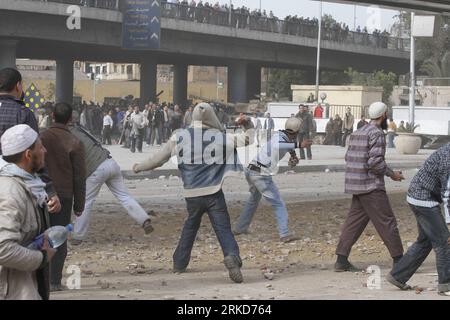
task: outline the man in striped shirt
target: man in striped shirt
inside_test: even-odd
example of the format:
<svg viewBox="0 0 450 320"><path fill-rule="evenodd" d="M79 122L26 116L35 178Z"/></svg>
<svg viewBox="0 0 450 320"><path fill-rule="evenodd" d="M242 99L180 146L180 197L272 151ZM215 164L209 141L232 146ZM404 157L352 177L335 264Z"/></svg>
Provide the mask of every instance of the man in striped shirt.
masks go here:
<svg viewBox="0 0 450 320"><path fill-rule="evenodd" d="M414 274L433 249L436 254L436 265L438 276L438 293L442 295L450 296L450 250L448 242L450 235L446 222L450 222L449 211L450 206L449 202L450 188L450 143L435 152L430 156L411 182L407 196L407 200L414 214L418 224L418 237L416 242L410 247L405 255L394 267L387 277L389 282L403 290L411 289L406 283ZM441 212L440 203L444 204L445 219Z"/></svg>
<svg viewBox="0 0 450 320"><path fill-rule="evenodd" d="M366 227L369 221L371 221L387 247L395 263L400 260L403 254L403 248L397 226L397 222L386 194L384 175L395 181L400 181L404 179L402 172L390 170L385 161L386 142L383 130L387 129L387 106L380 102L374 102L369 109L370 123L358 130L350 136L348 151L345 157L346 163L345 192L353 195L351 207L344 225L336 251L337 259L335 266L335 272L358 271L348 260L351 249Z"/></svg>

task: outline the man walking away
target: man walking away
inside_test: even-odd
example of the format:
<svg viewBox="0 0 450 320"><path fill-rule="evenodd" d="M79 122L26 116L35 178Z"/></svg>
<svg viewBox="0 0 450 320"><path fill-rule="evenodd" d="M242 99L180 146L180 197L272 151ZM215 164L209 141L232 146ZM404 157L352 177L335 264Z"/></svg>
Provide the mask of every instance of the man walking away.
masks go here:
<svg viewBox="0 0 450 320"><path fill-rule="evenodd" d="M85 155L84 148L80 140L70 132L68 124L71 120L72 112L72 108L69 104L63 103L59 103L55 105L53 113L54 124L41 135L42 142L47 151L46 158L46 162L48 166L49 174L53 181L57 193L60 199L62 208L59 214L54 214L50 215L50 220L51 226L67 226L71 221L72 207L76 216L80 216L84 210L86 190L86 174ZM66 242L59 247L57 252L51 263L51 277L50 282L51 286L50 291L60 291L64 289L61 283L64 264L67 254L67 244Z"/></svg>
<svg viewBox="0 0 450 320"><path fill-rule="evenodd" d="M369 124L354 133L350 137L348 150L345 157L346 163L345 192L353 195L351 207L344 225L336 251L337 257L335 268L337 272L358 270L348 260L352 246L354 245L366 227L369 221L371 221L387 247L395 263L399 261L403 253L403 248L397 225L396 219L390 205L386 192L384 176L388 176L395 181L405 180L401 172L390 170L385 161L386 142L383 130L387 129L387 106L381 102L374 102L369 109L369 115L372 120Z"/></svg>
<svg viewBox="0 0 450 320"><path fill-rule="evenodd" d="M84 145L86 164L86 201L84 211L82 215L76 219L74 226L74 231L72 237L72 244L78 244L86 238L90 222L94 202L104 183L109 189L127 212L138 224L142 226L146 234L152 233L153 229L150 218L144 210L129 193L124 183L121 171L119 166L112 158L108 150L102 147L101 143L95 139L92 135L83 128L77 125L71 125L70 130Z"/></svg>
<svg viewBox="0 0 450 320"><path fill-rule="evenodd" d="M27 125L21 124L12 127L4 132L1 138L1 147L3 156L0 160L0 300L49 300L49 280L48 265L57 251L49 246L48 237L44 237L44 242L40 251L27 248L35 238L49 228L49 220L47 208L48 198L45 188L45 184L35 173L44 167L44 160L46 151L36 131Z"/></svg>
<svg viewBox="0 0 450 320"><path fill-rule="evenodd" d="M392 270L387 277L387 281L403 290L412 289L406 283L412 277L428 256L432 249L436 255L436 265L438 277L438 293L442 295L450 296L450 250L448 241L450 237L449 231L441 211L440 204L444 202L444 209L447 219L450 208L449 198L450 192L450 143L435 152L430 156L411 182L407 196L407 201L417 221L418 229L418 237L416 241L408 250L401 260L395 264Z"/></svg>

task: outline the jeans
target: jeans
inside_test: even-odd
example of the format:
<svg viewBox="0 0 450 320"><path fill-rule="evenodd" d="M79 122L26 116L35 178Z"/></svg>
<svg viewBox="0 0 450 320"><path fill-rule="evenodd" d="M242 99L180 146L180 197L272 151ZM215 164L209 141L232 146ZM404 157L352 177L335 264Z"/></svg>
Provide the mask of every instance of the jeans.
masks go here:
<svg viewBox="0 0 450 320"><path fill-rule="evenodd" d="M143 134L143 129L140 129L138 134L131 134L130 139L131 142L130 149L133 154L136 150L136 149L140 152L142 152L143 142L143 138L144 132Z"/></svg>
<svg viewBox="0 0 450 320"><path fill-rule="evenodd" d="M193 246L201 221L202 217L205 212L208 214L211 224L215 232L223 252L224 257L233 256L240 258L239 248L231 229L230 218L222 189L216 194L191 198L186 198L188 217L184 225L178 245L173 255L174 269L184 270L188 265L191 257L191 253Z"/></svg>
<svg viewBox="0 0 450 320"><path fill-rule="evenodd" d="M394 143L395 133L393 132L388 132L387 137L388 135L388 148L393 148L395 147Z"/></svg>
<svg viewBox="0 0 450 320"><path fill-rule="evenodd" d="M415 243L411 246L403 257L392 269L391 274L396 280L402 283L406 283L413 275L422 264L433 248L436 255L436 265L438 276L438 292L450 291L450 251L448 241L450 234L447 226L439 206L432 208L419 207L411 205L410 206L417 220L419 234Z"/></svg>
<svg viewBox="0 0 450 320"><path fill-rule="evenodd" d="M119 165L112 159L107 159L86 179L86 204L82 216L77 218L74 226L74 230L72 238L78 240L83 240L86 236L89 227L93 205L98 194L104 182L110 190L127 212L139 225L143 225L144 223L149 217L142 207L138 204L136 200L131 197L124 183Z"/></svg>
<svg viewBox="0 0 450 320"><path fill-rule="evenodd" d="M245 174L248 183L250 187L250 196L237 222L235 231L239 233L246 232L248 229L262 197L263 197L270 203L274 210L277 221L280 238L290 235L288 228L288 213L285 204L281 198L281 196L277 187L273 181L272 176L264 176L252 170L246 169Z"/></svg>
<svg viewBox="0 0 450 320"><path fill-rule="evenodd" d="M309 133L299 133L298 137L298 141L299 145L300 145L302 141L306 139L310 139L310 137ZM310 159L312 158L311 146L309 146L306 148L307 152L307 158ZM304 148L299 148L300 153L300 157L301 159L305 159L305 153Z"/></svg>
<svg viewBox="0 0 450 320"><path fill-rule="evenodd" d="M61 283L65 260L67 255L67 242L65 242L59 247L58 247L56 252L50 263L50 284L60 285ZM49 214L51 226L65 226L71 223L71 218L73 202L73 198L66 198L60 197L61 207L61 211L57 214Z"/></svg>

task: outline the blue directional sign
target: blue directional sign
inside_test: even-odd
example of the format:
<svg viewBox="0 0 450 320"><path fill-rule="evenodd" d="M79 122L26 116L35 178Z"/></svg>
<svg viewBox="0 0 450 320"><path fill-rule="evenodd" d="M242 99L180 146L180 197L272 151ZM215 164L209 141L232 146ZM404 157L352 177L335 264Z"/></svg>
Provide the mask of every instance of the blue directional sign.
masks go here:
<svg viewBox="0 0 450 320"><path fill-rule="evenodd" d="M161 23L161 13L160 0L124 0L125 4L123 13L122 36L122 47L125 49L160 49Z"/></svg>

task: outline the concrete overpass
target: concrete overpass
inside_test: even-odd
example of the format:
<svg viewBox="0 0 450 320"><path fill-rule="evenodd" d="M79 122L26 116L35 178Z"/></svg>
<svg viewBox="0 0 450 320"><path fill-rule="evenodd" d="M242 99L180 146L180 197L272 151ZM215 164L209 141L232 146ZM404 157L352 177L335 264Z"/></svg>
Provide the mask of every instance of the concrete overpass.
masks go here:
<svg viewBox="0 0 450 320"><path fill-rule="evenodd" d="M332 2L349 4L366 5L375 5L391 9L406 10L426 13L441 14L445 15L450 16L450 2L447 0L327 0L327 2Z"/></svg>
<svg viewBox="0 0 450 320"><path fill-rule="evenodd" d="M156 91L156 64L174 64L174 103L184 104L187 98L187 65L202 65L225 66L229 68L229 102L244 102L260 92L261 80L260 73L261 67L295 68L309 70L311 74L311 83L314 78L317 40L310 37L221 26L169 18L162 18L161 49L157 51L124 50L121 46L122 14L117 10L81 7L81 30L70 30L66 27L67 13L67 4L26 0L0 0L0 67L13 66L16 58L28 58L57 60L56 98L60 101L71 101L73 93L73 61L125 62L141 64L141 101L155 100ZM400 43L396 38L392 48L392 39L388 48L375 47L372 45L324 40L322 44L322 68L333 70L342 70L350 67L362 71L371 71L381 69L398 73L407 73L409 65L409 52L396 49Z"/></svg>

